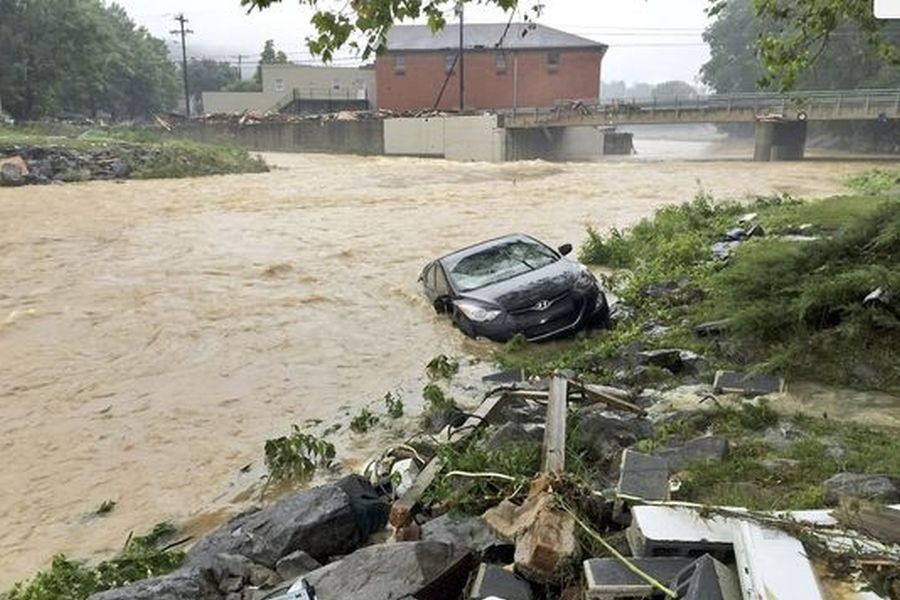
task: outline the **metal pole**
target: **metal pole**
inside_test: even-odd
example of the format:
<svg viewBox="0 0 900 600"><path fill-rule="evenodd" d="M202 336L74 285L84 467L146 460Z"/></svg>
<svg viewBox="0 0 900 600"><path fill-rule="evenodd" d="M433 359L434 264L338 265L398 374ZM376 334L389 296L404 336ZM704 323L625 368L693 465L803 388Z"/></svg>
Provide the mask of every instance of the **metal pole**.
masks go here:
<svg viewBox="0 0 900 600"><path fill-rule="evenodd" d="M518 105L518 53L514 49L513 54L514 61L513 70L513 116L515 117L517 113Z"/></svg>
<svg viewBox="0 0 900 600"><path fill-rule="evenodd" d="M184 27L188 21L183 14L179 14L174 18L180 24L180 29L172 31L173 34L180 34L181 39L182 53L183 80L185 104L185 113L188 118L191 116L189 88L186 49L186 35L194 32Z"/></svg>
<svg viewBox="0 0 900 600"><path fill-rule="evenodd" d="M242 59L243 57L240 53L237 58L238 58L238 80L241 81L243 80L242 73Z"/></svg>
<svg viewBox="0 0 900 600"><path fill-rule="evenodd" d="M459 0L458 8L459 16L459 112L462 113L465 109L464 67L464 0Z"/></svg>

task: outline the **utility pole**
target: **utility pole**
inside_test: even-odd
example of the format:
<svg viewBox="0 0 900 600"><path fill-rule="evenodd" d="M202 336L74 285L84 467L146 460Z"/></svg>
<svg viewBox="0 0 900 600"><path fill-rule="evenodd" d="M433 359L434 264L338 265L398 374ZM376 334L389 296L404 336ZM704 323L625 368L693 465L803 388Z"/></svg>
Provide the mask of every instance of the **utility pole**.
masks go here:
<svg viewBox="0 0 900 600"><path fill-rule="evenodd" d="M184 27L188 21L183 14L176 15L175 20L180 24L180 29L171 31L172 34L180 34L181 39L182 55L183 79L186 117L190 118L191 114L190 105L190 99L188 77L188 66L186 52L186 35L194 32Z"/></svg>
<svg viewBox="0 0 900 600"><path fill-rule="evenodd" d="M459 20L459 113L464 112L465 106L464 68L464 0L459 0L458 6Z"/></svg>
<svg viewBox="0 0 900 600"><path fill-rule="evenodd" d="M242 61L243 57L241 53L237 56L238 62L238 77L239 81L242 81L243 77L242 76Z"/></svg>

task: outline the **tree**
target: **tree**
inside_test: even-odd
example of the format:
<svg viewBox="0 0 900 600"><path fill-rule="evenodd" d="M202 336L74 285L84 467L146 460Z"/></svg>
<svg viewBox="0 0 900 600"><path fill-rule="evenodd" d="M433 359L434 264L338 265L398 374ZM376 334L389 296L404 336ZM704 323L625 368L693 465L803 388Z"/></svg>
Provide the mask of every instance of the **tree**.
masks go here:
<svg viewBox="0 0 900 600"><path fill-rule="evenodd" d="M192 94L193 103L202 109L202 92L221 90L238 80L238 73L232 65L226 61L217 61L210 59L200 59L192 58L188 63L188 70L189 88Z"/></svg>
<svg viewBox="0 0 900 600"><path fill-rule="evenodd" d="M762 41L769 39L782 24L771 17L760 16L754 8L754 0L730 0L704 34L704 40L710 44L711 58L701 69L701 79L720 93L752 91L770 75L763 57ZM885 58L878 48L865 42L866 33L854 22L845 22L829 34L829 43L818 50L816 59L781 83L797 89L844 89L864 87L896 87L900 82L900 66ZM900 23L892 22L882 27L881 36L887 41L900 39Z"/></svg>
<svg viewBox="0 0 900 600"><path fill-rule="evenodd" d="M115 118L137 118L173 106L177 89L177 74L163 42L151 36L145 29L136 27L122 8L114 4L107 6L99 0L0 0L0 57L4 58L0 72L0 92L5 108L16 118L24 120L53 116L66 112L94 115L105 112Z"/></svg>
<svg viewBox="0 0 900 600"><path fill-rule="evenodd" d="M693 98L697 96L697 91L693 86L683 81L674 80L661 83L654 87L652 93L652 98L671 99L677 98L682 99Z"/></svg>
<svg viewBox="0 0 900 600"><path fill-rule="evenodd" d="M771 20L775 27L757 40L763 73L759 83L787 89L794 86L799 75L815 65L823 50L843 27L853 27L859 31L861 41L885 62L892 65L900 64L900 53L896 41L884 35L884 23L874 18L871 0L752 0L756 15ZM346 46L359 49L359 44L350 38L357 34L363 38L362 54L365 59L384 47L388 30L395 23L425 17L430 27L436 31L445 25L445 16L459 0L352 0L338 10L321 9L318 0L298 0L315 9L312 21L317 34L307 40L310 51L329 62L335 51ZM509 12L519 7L519 0L480 0ZM709 16L717 16L732 2L741 0L710 0ZM254 9L263 9L282 0L240 0L242 5ZM533 0L529 14L540 15L542 5L539 0Z"/></svg>
<svg viewBox="0 0 900 600"><path fill-rule="evenodd" d="M270 39L265 42L263 50L260 56L259 65L256 70L254 78L258 85L262 86L262 72L261 65L286 64L289 62L286 53L275 49L274 41Z"/></svg>

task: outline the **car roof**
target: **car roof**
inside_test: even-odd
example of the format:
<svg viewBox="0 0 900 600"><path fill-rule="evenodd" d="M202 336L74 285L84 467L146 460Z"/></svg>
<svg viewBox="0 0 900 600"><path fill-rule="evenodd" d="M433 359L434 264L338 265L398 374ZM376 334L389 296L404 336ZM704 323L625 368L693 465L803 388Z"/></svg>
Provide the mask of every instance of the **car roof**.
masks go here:
<svg viewBox="0 0 900 600"><path fill-rule="evenodd" d="M477 243L463 248L447 254L439 258L435 262L439 262L447 266L451 263L454 264L467 257L492 247L499 245L503 242L514 241L522 241L535 242L546 247L546 244L527 234L519 233L512 233Z"/></svg>

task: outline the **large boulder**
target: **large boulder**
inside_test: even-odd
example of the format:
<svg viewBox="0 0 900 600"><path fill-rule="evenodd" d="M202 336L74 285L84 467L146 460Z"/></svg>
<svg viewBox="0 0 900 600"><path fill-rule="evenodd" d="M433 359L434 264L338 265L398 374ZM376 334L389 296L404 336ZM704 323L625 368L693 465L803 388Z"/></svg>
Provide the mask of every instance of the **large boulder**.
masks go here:
<svg viewBox="0 0 900 600"><path fill-rule="evenodd" d="M315 588L317 597L324 599L357 600L394 600L412 595L434 579L454 563L461 555L452 544L433 541L404 542L367 547L359 550L341 560L307 574L304 578Z"/></svg>
<svg viewBox="0 0 900 600"><path fill-rule="evenodd" d="M388 508L368 482L357 476L350 476L333 485L323 486L296 493L263 510L240 515L204 538L188 552L186 564L190 566L213 566L219 554L240 555L273 570L280 559L297 550L302 550L318 560L354 551L371 533L385 526Z"/></svg>
<svg viewBox="0 0 900 600"><path fill-rule="evenodd" d="M19 155L7 158L0 158L0 187L11 187L25 185L28 173L28 168L26 163Z"/></svg>
<svg viewBox="0 0 900 600"><path fill-rule="evenodd" d="M223 596L220 592L209 570L194 568L183 568L164 576L140 581L127 586L91 595L87 600L222 600Z"/></svg>
<svg viewBox="0 0 900 600"><path fill-rule="evenodd" d="M842 497L848 497L859 498L887 504L900 503L900 477L874 474L840 473L827 480L823 484L826 504L836 505Z"/></svg>

